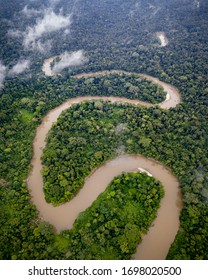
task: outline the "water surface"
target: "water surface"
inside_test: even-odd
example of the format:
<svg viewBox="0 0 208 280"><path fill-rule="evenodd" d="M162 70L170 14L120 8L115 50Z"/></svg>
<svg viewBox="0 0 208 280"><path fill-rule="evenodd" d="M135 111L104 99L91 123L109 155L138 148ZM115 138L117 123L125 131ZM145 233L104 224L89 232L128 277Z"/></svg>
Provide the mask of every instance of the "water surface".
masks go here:
<svg viewBox="0 0 208 280"><path fill-rule="evenodd" d="M74 222L79 213L89 207L99 194L104 191L108 184L112 181L114 177L124 172L128 172L138 170L138 168L146 170L157 179L161 181L165 189L165 196L161 202L157 217L149 231L144 237L142 243L138 246L137 251L133 258L138 259L165 259L165 258L179 228L179 219L180 211L182 207L181 196L177 180L168 169L165 168L162 164L157 162L152 159L148 159L140 155L126 155L107 162L103 165L95 170L91 175L86 178L84 186L72 200L60 206L55 207L45 201L43 190L43 182L41 174L42 165L41 164L41 155L46 143L45 142L46 136L52 125L63 111L68 108L73 104L83 102L89 100L101 100L115 102L124 102L136 105L143 105L149 107L154 105L136 100L130 100L125 98L113 97L93 97L87 96L85 97L79 97L68 100L61 105L52 110L44 117L41 125L37 128L35 138L33 144L33 149L32 170L27 181L33 202L36 206L40 214L40 217L54 226L57 232L59 232L64 229L68 229L72 228ZM156 78L146 75L140 75L158 84L162 85L167 95L165 101L159 104L160 108L168 109L177 105L180 101L180 96L177 89L166 83L160 81ZM92 76L92 73L75 75L76 78ZM105 71L94 73L94 75L104 75ZM118 73L129 73L122 71L115 71Z"/></svg>

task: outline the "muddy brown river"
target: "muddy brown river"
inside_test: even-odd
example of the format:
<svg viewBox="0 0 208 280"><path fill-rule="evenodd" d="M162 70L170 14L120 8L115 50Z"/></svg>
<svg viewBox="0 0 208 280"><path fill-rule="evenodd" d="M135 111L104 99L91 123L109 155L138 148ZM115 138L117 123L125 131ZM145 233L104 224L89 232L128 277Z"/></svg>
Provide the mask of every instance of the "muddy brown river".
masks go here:
<svg viewBox="0 0 208 280"><path fill-rule="evenodd" d="M131 257L134 259L153 259L157 260L165 258L179 228L179 217L182 206L181 194L178 181L169 170L160 163L140 155L126 155L119 157L107 162L103 165L95 170L92 174L85 179L85 183L83 187L76 196L69 202L57 207L55 207L45 201L43 190L43 183L41 173L42 166L41 161L42 152L45 146L45 138L52 125L63 111L74 104L90 100L101 100L115 102L124 102L136 105L152 106L151 104L138 101L139 100L129 100L125 98L109 97L93 97L87 96L85 97L78 97L67 101L49 112L44 118L41 125L37 129L35 138L33 142L33 149L32 170L27 180L27 184L31 194L32 201L36 206L42 219L52 224L58 233L64 229L68 229L72 228L73 224L79 213L89 207L99 194L104 191L107 186L114 177L124 172L136 171L140 168L145 170L151 174L163 184L165 191L165 196L161 201L157 216L148 232L143 238L142 242L138 246L136 253ZM168 109L177 105L180 101L180 96L178 90L172 86L162 82L157 79L147 75L140 75L158 84L162 85L167 95L165 101L159 104L160 108ZM93 76L93 73L76 75L75 78L86 77ZM108 71L94 73L94 76L98 75L105 75L109 73ZM118 73L129 73L122 71L115 71Z"/></svg>

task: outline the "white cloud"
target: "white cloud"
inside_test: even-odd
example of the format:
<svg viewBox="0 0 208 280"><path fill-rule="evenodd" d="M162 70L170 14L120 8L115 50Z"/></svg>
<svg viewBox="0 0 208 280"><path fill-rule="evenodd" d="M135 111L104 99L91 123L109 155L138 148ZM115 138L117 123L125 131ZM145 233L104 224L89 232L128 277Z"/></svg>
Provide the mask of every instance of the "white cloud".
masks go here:
<svg viewBox="0 0 208 280"><path fill-rule="evenodd" d="M3 85L4 81L7 75L8 76L12 77L12 76L20 74L26 70L26 69L30 67L30 60L29 60L23 59L25 60L19 60L17 64L15 64L9 71L8 69L0 60L0 89Z"/></svg>
<svg viewBox="0 0 208 280"><path fill-rule="evenodd" d="M25 60L27 59L18 61L18 63L17 64L13 66L11 70L9 70L8 75L12 76L15 75L21 74L23 72L28 68L30 67L30 60Z"/></svg>
<svg viewBox="0 0 208 280"><path fill-rule="evenodd" d="M46 53L51 50L52 44L52 40L47 40L43 42L42 42L40 38L39 40L32 42L31 47L32 50L34 50L38 51L43 54Z"/></svg>
<svg viewBox="0 0 208 280"><path fill-rule="evenodd" d="M6 66L3 65L1 61L0 62L0 88L3 84L4 80L6 76L6 70L7 70Z"/></svg>
<svg viewBox="0 0 208 280"><path fill-rule="evenodd" d="M39 15L43 12L40 10L36 10L32 8L28 8L27 4L23 9L22 12L25 16L29 18L35 16Z"/></svg>
<svg viewBox="0 0 208 280"><path fill-rule="evenodd" d="M7 35L12 38L18 38L22 37L22 32L18 30L10 30L12 29L8 30Z"/></svg>
<svg viewBox="0 0 208 280"><path fill-rule="evenodd" d="M72 67L73 66L77 66L82 65L87 62L87 58L85 56L83 51L81 50L70 53L66 52L61 55L60 57L60 61L56 63L55 64L52 69L53 72L56 73L60 73L63 69Z"/></svg>
<svg viewBox="0 0 208 280"><path fill-rule="evenodd" d="M65 29L64 32L65 35L68 35L70 33L70 29Z"/></svg>
<svg viewBox="0 0 208 280"><path fill-rule="evenodd" d="M32 27L28 27L26 31L25 31L23 43L24 47L28 49L33 49L38 48L38 39L42 38L42 36L59 30L68 28L71 24L71 16L64 16L61 14L57 14L53 11L50 9L45 9L43 18L38 18L35 25ZM40 40L39 43L40 45Z"/></svg>

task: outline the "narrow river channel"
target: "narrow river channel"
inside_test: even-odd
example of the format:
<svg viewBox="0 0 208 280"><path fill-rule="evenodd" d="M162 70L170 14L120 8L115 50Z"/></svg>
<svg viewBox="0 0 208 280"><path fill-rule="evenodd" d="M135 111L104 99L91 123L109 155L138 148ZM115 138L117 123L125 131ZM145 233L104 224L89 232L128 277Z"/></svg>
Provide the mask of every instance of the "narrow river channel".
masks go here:
<svg viewBox="0 0 208 280"><path fill-rule="evenodd" d="M84 186L73 200L58 207L54 207L50 204L46 203L43 191L43 183L41 173L42 166L41 161L42 152L45 146L45 138L52 125L63 111L74 104L90 100L95 100L100 99L113 102L126 102L136 105L142 104L148 107L153 106L148 103L141 102L137 100L129 100L125 98L107 97L93 97L87 96L85 97L78 97L67 101L49 112L44 118L41 125L37 129L35 138L33 142L33 149L32 170L27 180L28 187L31 193L32 201L36 206L42 219L47 221L53 225L58 233L64 229L68 229L72 228L74 222L79 213L87 208L107 186L114 177L124 172L134 171L141 168L146 170L162 183L165 189L165 196L161 202L157 217L147 234L143 237L143 241L139 244L136 254L131 258L138 259L165 259L170 246L174 239L179 227L179 217L182 206L181 195L178 182L171 172L161 164L151 159L146 158L140 155L127 155L119 157L107 162L102 166L95 170L90 176L86 178ZM178 90L172 86L162 82L157 79L147 75L140 75L158 84L162 85L167 95L166 100L159 105L161 108L168 109L177 105L180 101L180 96ZM93 73L76 75L75 78L92 76ZM106 71L94 73L94 76L99 75L106 75ZM129 73L122 71L115 71L118 73Z"/></svg>

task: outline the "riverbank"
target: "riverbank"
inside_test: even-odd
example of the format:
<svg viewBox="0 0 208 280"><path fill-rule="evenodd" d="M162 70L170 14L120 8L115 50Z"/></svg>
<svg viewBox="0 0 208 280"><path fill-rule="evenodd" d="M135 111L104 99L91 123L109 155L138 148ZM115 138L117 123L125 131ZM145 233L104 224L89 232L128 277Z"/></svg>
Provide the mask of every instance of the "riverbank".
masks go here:
<svg viewBox="0 0 208 280"><path fill-rule="evenodd" d="M151 104L133 100L129 100L125 98L107 97L78 97L67 101L49 112L44 118L41 125L37 129L35 138L33 144L33 150L34 152L32 162L33 167L27 181L30 192L32 197L32 201L36 206L40 213L41 218L51 223L56 229L58 233L62 230L71 228L78 214L86 209L107 186L111 180L122 172L126 172L141 168L147 170L157 179L161 181L165 189L165 196L161 202L160 208L158 212L158 216L154 222L154 227L151 227L148 233L143 239L142 243L138 247L137 252L133 257L137 259L165 259L170 246L174 239L179 227L179 216L182 205L180 192L177 179L161 164L151 159L147 159L138 155L133 156L129 155L123 156L106 163L97 169L85 180L85 184L76 197L71 201L63 205L56 207L46 203L43 192L43 183L41 173L42 166L41 161L42 152L45 146L45 142L46 136L52 125L63 111L74 104L90 100L97 100L101 99L105 101L118 102L125 102L136 105L143 105L149 107L153 105ZM174 89L169 84L170 90L174 93ZM171 105L163 102L163 106L169 106ZM151 77L156 83L158 79ZM155 245L150 246L151 242ZM162 82L163 85L169 85ZM92 75L90 72L87 76ZM79 78L78 74L75 78ZM169 97L167 101L171 100ZM164 107L168 109L170 107Z"/></svg>
<svg viewBox="0 0 208 280"><path fill-rule="evenodd" d="M102 71L92 72L78 74L73 76L73 78L77 78L78 79L83 78L87 78L99 76L104 76L112 74L125 75L134 75L148 80L158 85L163 87L163 88L166 93L166 99L162 102L158 104L162 109L169 109L169 108L177 106L177 104L181 102L181 99L180 94L177 88L167 83L161 81L157 78L151 76L147 74L143 74L134 72L130 72L121 70L106 70ZM52 76L56 75L52 70L50 65L56 57L52 57L45 60L42 69L46 76ZM137 100L133 100L134 104L139 105L137 104L143 105L149 107L155 106L155 105ZM158 33L162 33L164 32L160 32Z"/></svg>

